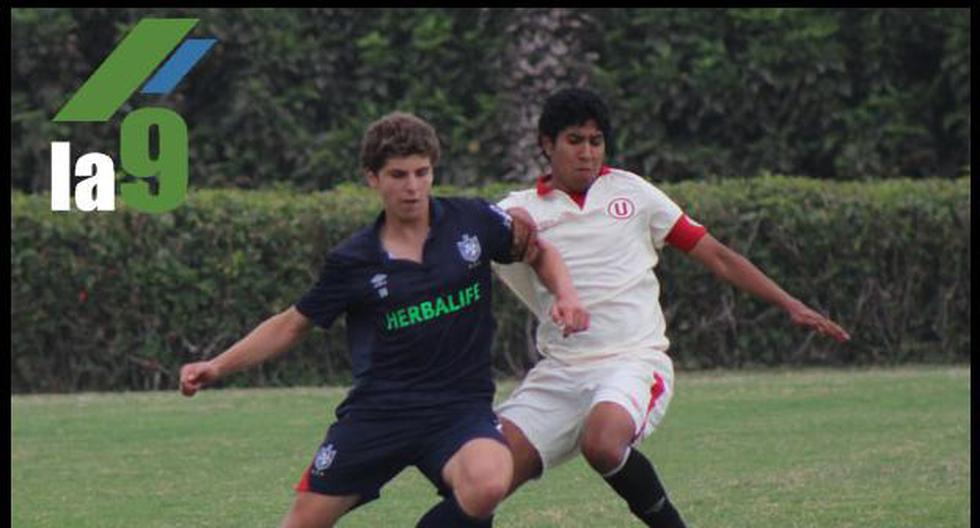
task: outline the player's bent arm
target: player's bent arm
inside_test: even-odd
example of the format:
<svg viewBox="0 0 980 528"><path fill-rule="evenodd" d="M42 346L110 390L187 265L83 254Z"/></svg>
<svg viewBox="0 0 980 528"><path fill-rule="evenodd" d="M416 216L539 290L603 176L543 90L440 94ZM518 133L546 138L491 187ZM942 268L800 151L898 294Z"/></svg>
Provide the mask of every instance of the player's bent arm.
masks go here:
<svg viewBox="0 0 980 528"><path fill-rule="evenodd" d="M532 268L545 287L558 299L564 298L577 299L577 293L573 285L570 274L556 247L544 240L539 238L535 242L537 246L537 251L526 263Z"/></svg>
<svg viewBox="0 0 980 528"><path fill-rule="evenodd" d="M290 349L308 335L313 325L311 321L293 306L269 318L261 323L247 335L211 361L219 378L264 362L281 354Z"/></svg>
<svg viewBox="0 0 980 528"><path fill-rule="evenodd" d="M536 258L539 250L537 242L537 226L530 214L523 207L512 207L505 210L512 217L513 238L511 251L512 255L526 262L530 262Z"/></svg>
<svg viewBox="0 0 980 528"><path fill-rule="evenodd" d="M524 208L514 207L506 209L512 220L513 238L511 252L512 256L525 262L537 275L546 289L555 296L555 301L549 311L554 322L562 327L566 336L572 333L587 330L589 322L589 314L581 304L567 268L558 250L552 245L537 237L537 230L534 220Z"/></svg>
<svg viewBox="0 0 980 528"><path fill-rule="evenodd" d="M589 323L589 314L582 305L573 284L570 273L559 252L555 246L538 237L535 242L537 250L526 262L534 271L543 284L555 297L555 304L552 309L552 317L565 328L566 334L586 330Z"/></svg>

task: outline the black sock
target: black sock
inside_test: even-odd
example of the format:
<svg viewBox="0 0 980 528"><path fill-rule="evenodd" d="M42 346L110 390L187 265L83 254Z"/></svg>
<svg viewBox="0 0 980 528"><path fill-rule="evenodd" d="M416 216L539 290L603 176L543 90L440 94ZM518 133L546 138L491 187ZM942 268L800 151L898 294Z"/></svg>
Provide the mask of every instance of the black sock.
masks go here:
<svg viewBox="0 0 980 528"><path fill-rule="evenodd" d="M454 495L450 494L450 496L445 498L425 513L416 526L416 528L488 528L492 526L493 515L486 519L477 519L468 515L460 508L455 499Z"/></svg>
<svg viewBox="0 0 980 528"><path fill-rule="evenodd" d="M650 461L640 451L629 448L624 464L615 473L603 477L610 485L628 504L631 512L649 527L666 528L685 528L686 526L670 501Z"/></svg>

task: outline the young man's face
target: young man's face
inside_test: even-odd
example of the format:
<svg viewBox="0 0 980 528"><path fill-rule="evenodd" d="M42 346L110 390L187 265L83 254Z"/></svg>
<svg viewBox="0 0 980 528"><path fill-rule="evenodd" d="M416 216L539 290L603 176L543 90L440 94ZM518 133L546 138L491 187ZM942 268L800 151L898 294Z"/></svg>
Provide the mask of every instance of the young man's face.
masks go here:
<svg viewBox="0 0 980 528"><path fill-rule="evenodd" d="M433 181L433 172L430 160L427 156L412 155L407 157L389 158L381 169L376 173L368 171L367 177L370 186L378 191L382 199L387 218L399 222L415 222L428 218L428 202Z"/></svg>
<svg viewBox="0 0 980 528"><path fill-rule="evenodd" d="M553 141L546 136L542 138L542 145L549 158L555 187L566 192L581 192L587 189L597 176L604 162L605 148L605 138L594 120L590 119L581 125L571 126L563 129Z"/></svg>

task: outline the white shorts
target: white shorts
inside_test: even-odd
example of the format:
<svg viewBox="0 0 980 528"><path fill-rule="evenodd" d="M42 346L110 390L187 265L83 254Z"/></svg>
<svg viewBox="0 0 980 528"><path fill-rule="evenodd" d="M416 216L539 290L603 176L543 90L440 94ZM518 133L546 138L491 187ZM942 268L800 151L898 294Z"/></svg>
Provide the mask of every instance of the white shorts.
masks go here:
<svg viewBox="0 0 980 528"><path fill-rule="evenodd" d="M540 455L544 469L554 467L578 454L580 450L580 437L585 420L593 406L601 402L613 402L624 408L633 419L635 430L633 445L637 444L651 434L663 418L673 393L673 366L671 360L663 351L639 350L578 364L563 364L547 357L536 364L510 396L495 409L498 415L511 421L521 430Z"/></svg>

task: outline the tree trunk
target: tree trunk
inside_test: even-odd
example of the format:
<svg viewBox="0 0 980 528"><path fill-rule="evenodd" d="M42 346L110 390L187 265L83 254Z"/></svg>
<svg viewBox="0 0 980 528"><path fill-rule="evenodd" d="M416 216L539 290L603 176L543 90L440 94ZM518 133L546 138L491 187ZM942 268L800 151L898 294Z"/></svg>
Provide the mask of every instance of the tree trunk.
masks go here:
<svg viewBox="0 0 980 528"><path fill-rule="evenodd" d="M501 127L507 140L506 154L507 170L503 178L508 181L534 181L546 163L537 141L537 120L546 97L559 88L571 86L586 86L592 68L599 55L589 48L587 36L597 31L594 19L581 10L561 8L514 9L511 22L506 29L510 44L504 56L506 77L503 84L506 91Z"/></svg>

